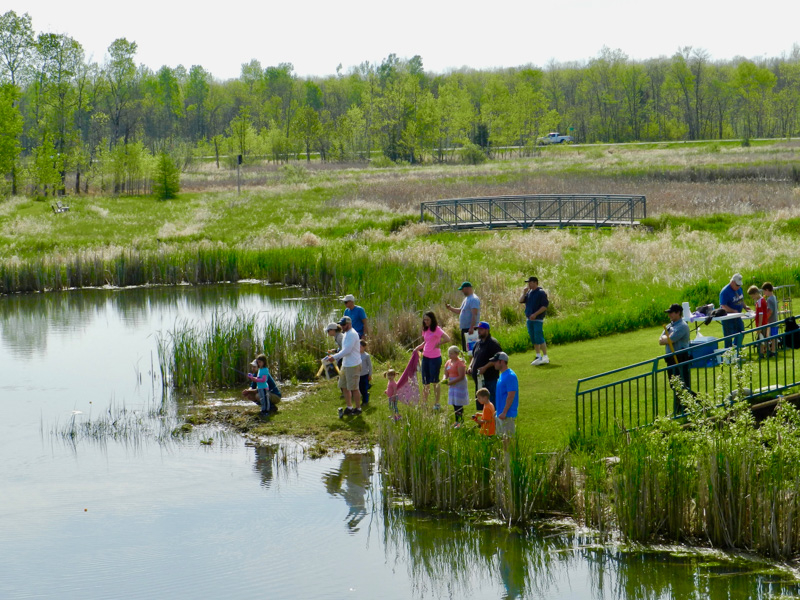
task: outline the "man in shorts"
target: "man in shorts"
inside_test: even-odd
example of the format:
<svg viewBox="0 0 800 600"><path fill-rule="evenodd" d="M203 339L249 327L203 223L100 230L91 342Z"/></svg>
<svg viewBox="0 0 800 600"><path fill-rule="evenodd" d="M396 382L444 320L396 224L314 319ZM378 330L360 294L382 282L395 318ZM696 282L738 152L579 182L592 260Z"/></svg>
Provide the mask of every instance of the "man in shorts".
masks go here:
<svg viewBox="0 0 800 600"><path fill-rule="evenodd" d="M359 386L362 359L360 349L360 340L357 332L353 329L350 317L345 316L339 322L343 332L342 350L324 359L330 362L334 362L341 358L342 362L338 384L346 401L347 407L338 409L340 418L345 415L358 415L362 413Z"/></svg>
<svg viewBox="0 0 800 600"><path fill-rule="evenodd" d="M532 276L527 279L527 285L523 292L519 302L525 305L525 314L528 333L537 355L530 365L535 366L549 363L545 338L543 332L543 325L549 303L547 294L543 288L539 287L538 277Z"/></svg>
<svg viewBox="0 0 800 600"><path fill-rule="evenodd" d="M515 422L517 415L519 395L519 385L517 376L508 366L508 355L504 352L499 352L491 358L495 367L500 374L495 391L496 403L496 435L504 437L512 437L515 432Z"/></svg>

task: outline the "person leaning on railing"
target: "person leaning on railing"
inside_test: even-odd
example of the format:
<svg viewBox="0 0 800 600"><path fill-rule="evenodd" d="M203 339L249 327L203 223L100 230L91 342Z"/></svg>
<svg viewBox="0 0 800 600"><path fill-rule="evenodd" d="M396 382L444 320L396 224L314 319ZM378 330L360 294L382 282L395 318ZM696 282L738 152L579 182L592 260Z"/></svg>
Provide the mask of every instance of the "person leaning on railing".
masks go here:
<svg viewBox="0 0 800 600"><path fill-rule="evenodd" d="M665 310L671 322L665 326L664 331L659 340L659 344L665 346L665 352L668 356L664 359L669 366L668 375L674 394L674 414L680 414L684 411L677 393L678 389L672 385L671 377L676 376L682 381L684 387L691 392L691 368L688 362L690 358L688 350L690 346L690 331L687 323L683 321L683 307L679 304L675 303Z"/></svg>

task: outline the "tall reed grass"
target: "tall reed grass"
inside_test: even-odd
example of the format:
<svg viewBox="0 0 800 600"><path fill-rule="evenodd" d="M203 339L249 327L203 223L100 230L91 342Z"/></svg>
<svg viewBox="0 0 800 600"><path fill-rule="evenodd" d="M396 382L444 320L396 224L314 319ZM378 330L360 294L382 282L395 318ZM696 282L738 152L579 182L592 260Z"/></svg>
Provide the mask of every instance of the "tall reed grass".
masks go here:
<svg viewBox="0 0 800 600"><path fill-rule="evenodd" d="M454 429L449 421L430 414L422 407L406 407L401 422L382 424L378 437L385 480L396 492L408 496L415 506L442 510L493 509L506 521L523 521L548 512L569 512L572 495L571 467L566 452L538 453L516 439L505 446L499 438L483 436L472 426Z"/></svg>
<svg viewBox="0 0 800 600"><path fill-rule="evenodd" d="M409 498L416 507L455 511L471 509L491 509L508 522L524 522L552 512L567 513L589 525L604 530L616 529L629 541L645 543L661 541L708 544L723 549L741 549L780 559L800 557L800 412L789 403L780 403L775 415L757 423L745 399L719 403L726 394L724 380L741 389L746 376L743 368L732 366L733 374L722 375L714 397L684 395L683 401L690 414L685 424L661 417L654 426L617 436L585 441L553 453L540 453L515 439L506 442L482 436L473 430L452 429L446 421L416 408L406 408L402 422L383 425L378 436L385 482L396 492Z"/></svg>

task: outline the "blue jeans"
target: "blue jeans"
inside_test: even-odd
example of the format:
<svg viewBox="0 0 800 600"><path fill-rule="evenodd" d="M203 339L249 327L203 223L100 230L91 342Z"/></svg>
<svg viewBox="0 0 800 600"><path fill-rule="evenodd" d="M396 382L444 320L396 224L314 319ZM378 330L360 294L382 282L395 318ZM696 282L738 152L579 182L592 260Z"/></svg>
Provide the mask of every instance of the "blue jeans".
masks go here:
<svg viewBox="0 0 800 600"><path fill-rule="evenodd" d="M362 401L362 405L369 403L369 388L372 386L369 382L369 375L361 375L359 381L359 390L361 395Z"/></svg>
<svg viewBox="0 0 800 600"><path fill-rule="evenodd" d="M726 337L731 335L738 334L736 338L726 339L724 342L724 347L729 348L735 344L737 348L741 348L743 338L744 324L742 319L738 318L736 319L732 319L721 321L724 336Z"/></svg>
<svg viewBox="0 0 800 600"><path fill-rule="evenodd" d="M539 345L545 344L545 338L543 332L543 321L539 320L531 320L529 318L526 322L529 336L533 345Z"/></svg>
<svg viewBox="0 0 800 600"><path fill-rule="evenodd" d="M261 403L261 412L265 414L269 412L271 407L270 404L270 394L268 388L258 388L258 393Z"/></svg>
<svg viewBox="0 0 800 600"><path fill-rule="evenodd" d="M490 393L490 400L494 406L495 402L495 394L497 382L497 378L492 380L484 380L484 386ZM483 405L476 400L476 411L481 412L483 409ZM478 389L478 383L477 376L475 376L474 379L476 387L476 394Z"/></svg>

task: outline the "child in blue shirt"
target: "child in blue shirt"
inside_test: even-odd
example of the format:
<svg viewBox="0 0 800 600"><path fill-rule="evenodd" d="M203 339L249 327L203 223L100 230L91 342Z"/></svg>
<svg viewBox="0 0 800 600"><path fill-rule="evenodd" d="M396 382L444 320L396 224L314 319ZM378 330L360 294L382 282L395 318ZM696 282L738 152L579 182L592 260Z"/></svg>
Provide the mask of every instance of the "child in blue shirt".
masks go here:
<svg viewBox="0 0 800 600"><path fill-rule="evenodd" d="M266 356L260 353L256 358L258 369L257 375L248 374L249 379L256 382L258 395L261 402L261 416L267 416L270 411L270 397L268 381L270 377L270 374L266 364Z"/></svg>

